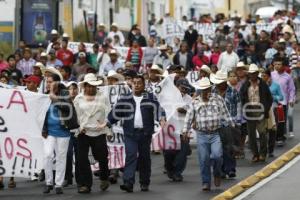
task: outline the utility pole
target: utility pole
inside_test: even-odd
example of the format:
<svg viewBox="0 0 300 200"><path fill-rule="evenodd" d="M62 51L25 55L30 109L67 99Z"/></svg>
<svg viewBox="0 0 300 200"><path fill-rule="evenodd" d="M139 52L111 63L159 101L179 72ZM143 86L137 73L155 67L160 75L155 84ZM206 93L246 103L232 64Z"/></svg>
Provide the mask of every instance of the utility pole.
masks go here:
<svg viewBox="0 0 300 200"><path fill-rule="evenodd" d="M289 6L289 0L285 0L285 8L288 12Z"/></svg>
<svg viewBox="0 0 300 200"><path fill-rule="evenodd" d="M112 24L114 20L113 19L113 4L112 0L109 0L109 16L110 26Z"/></svg>

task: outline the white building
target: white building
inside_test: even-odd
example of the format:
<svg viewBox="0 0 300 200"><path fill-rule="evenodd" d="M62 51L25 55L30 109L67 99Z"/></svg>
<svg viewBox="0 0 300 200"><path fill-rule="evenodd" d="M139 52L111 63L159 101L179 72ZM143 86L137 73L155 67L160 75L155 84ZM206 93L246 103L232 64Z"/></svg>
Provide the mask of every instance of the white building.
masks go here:
<svg viewBox="0 0 300 200"><path fill-rule="evenodd" d="M109 27L110 21L110 13L109 11L111 7L113 11L113 21L118 23L121 30L129 30L132 24L131 7L131 1L129 0L112 0L110 4L110 0L73 0L73 25L77 25L84 22L83 12L84 10L89 13L96 13L97 15L97 23L103 23L108 27Z"/></svg>

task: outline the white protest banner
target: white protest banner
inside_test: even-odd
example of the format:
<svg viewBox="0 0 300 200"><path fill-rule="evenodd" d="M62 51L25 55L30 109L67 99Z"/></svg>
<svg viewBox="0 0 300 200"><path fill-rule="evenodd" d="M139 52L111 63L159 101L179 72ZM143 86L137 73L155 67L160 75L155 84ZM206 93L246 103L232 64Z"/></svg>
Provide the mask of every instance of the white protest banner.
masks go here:
<svg viewBox="0 0 300 200"><path fill-rule="evenodd" d="M161 128L157 122L156 125L156 130L159 130L152 136L152 144L151 146L152 150L176 150L180 149L180 136L183 126L184 116L181 116L177 111L177 107L183 107L185 104L182 98L180 91L175 87L174 82L174 76L170 75L164 79L161 83L157 85L154 91L154 95L155 94L161 106L166 113L167 121L165 125Z"/></svg>
<svg viewBox="0 0 300 200"><path fill-rule="evenodd" d="M179 20L174 20L170 19L164 21L163 26L162 37L165 38L165 39L168 44L174 43L173 42L174 37L179 37L177 38L183 39L185 31L187 30L188 22ZM216 23L195 23L194 25L194 29L198 31L199 34L203 35L204 41L211 45L212 43L213 37L214 39L215 35L216 28L220 25ZM246 29L246 30L250 35L251 31L251 26L255 25L257 29L257 33L259 33L263 30L264 30L270 33L276 26L276 24L274 23L260 23L258 24L247 24ZM294 24L295 32L297 38L300 38L300 26L299 22Z"/></svg>
<svg viewBox="0 0 300 200"><path fill-rule="evenodd" d="M195 83L199 80L199 73L196 71L189 71L187 75L186 76L187 81L188 80L191 85Z"/></svg>
<svg viewBox="0 0 300 200"><path fill-rule="evenodd" d="M17 177L31 177L36 172L43 168L43 141L41 135L43 125L46 113L50 104L49 96L21 90L0 88L0 176Z"/></svg>

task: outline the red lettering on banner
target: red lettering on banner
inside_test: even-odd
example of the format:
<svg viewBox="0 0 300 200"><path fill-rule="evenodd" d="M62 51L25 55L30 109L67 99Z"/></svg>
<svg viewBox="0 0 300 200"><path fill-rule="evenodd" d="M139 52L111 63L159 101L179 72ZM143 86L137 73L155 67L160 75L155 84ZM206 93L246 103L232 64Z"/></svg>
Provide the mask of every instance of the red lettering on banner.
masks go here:
<svg viewBox="0 0 300 200"><path fill-rule="evenodd" d="M9 137L5 139L4 146L5 152L8 159L11 159L13 157L14 149L13 143L11 137L10 139ZM10 145L10 152L8 152L8 145Z"/></svg>
<svg viewBox="0 0 300 200"><path fill-rule="evenodd" d="M24 112L27 112L27 108L22 94L20 91L15 90L14 92L13 90L13 93L10 99L9 103L7 107L8 110L12 104L19 104L23 105ZM21 99L15 99L17 95L19 95L17 96Z"/></svg>
<svg viewBox="0 0 300 200"><path fill-rule="evenodd" d="M158 135L158 145L160 149L164 149L165 145L165 137L164 128L161 128L161 131ZM162 135L162 140L163 140L161 145L161 137Z"/></svg>
<svg viewBox="0 0 300 200"><path fill-rule="evenodd" d="M27 140L25 139L18 139L17 144L18 147L23 150L27 152L29 154L27 155L22 154L24 153L18 152L17 153L18 156L22 156L24 158L28 159L32 159L32 154L30 150L26 147L25 148L25 144L27 144Z"/></svg>
<svg viewBox="0 0 300 200"><path fill-rule="evenodd" d="M167 133L169 137L171 141L172 139L174 143L174 148L170 148L172 147L170 145L169 150L173 150L177 149L177 143L176 139L173 135L173 134L175 131L175 127L174 126L170 124L169 126L168 124Z"/></svg>
<svg viewBox="0 0 300 200"><path fill-rule="evenodd" d="M120 150L121 160L121 165L119 165L123 167L125 164L123 161L124 161L123 156L124 146L121 146Z"/></svg>
<svg viewBox="0 0 300 200"><path fill-rule="evenodd" d="M114 154L113 152L114 156L114 166L118 165L117 164L117 148L115 145L113 151L114 149Z"/></svg>

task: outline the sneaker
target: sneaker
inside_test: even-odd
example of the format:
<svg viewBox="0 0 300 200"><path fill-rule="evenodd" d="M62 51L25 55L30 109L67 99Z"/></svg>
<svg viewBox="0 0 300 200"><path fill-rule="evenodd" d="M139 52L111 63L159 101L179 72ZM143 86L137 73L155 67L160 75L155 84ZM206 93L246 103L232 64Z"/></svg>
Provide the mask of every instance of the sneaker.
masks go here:
<svg viewBox="0 0 300 200"><path fill-rule="evenodd" d="M78 189L78 193L85 194L90 193L91 189L89 187L85 186L80 186Z"/></svg>
<svg viewBox="0 0 300 200"><path fill-rule="evenodd" d="M210 191L210 185L207 183L203 183L202 187L202 191Z"/></svg>
<svg viewBox="0 0 300 200"><path fill-rule="evenodd" d="M234 171L230 171L228 174L229 178L235 178L236 177L236 173Z"/></svg>
<svg viewBox="0 0 300 200"><path fill-rule="evenodd" d="M56 189L55 187L56 194L63 194L63 192L62 187L57 187Z"/></svg>
<svg viewBox="0 0 300 200"><path fill-rule="evenodd" d="M109 185L109 181L105 180L103 180L102 182L101 180L100 188L102 191L106 191L109 187L110 183Z"/></svg>
<svg viewBox="0 0 300 200"><path fill-rule="evenodd" d="M53 186L46 185L44 188L43 193L46 194L50 193L51 190L53 190Z"/></svg>
<svg viewBox="0 0 300 200"><path fill-rule="evenodd" d="M269 153L268 156L269 158L273 158L274 156L274 154L273 153Z"/></svg>

